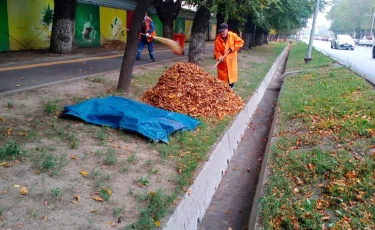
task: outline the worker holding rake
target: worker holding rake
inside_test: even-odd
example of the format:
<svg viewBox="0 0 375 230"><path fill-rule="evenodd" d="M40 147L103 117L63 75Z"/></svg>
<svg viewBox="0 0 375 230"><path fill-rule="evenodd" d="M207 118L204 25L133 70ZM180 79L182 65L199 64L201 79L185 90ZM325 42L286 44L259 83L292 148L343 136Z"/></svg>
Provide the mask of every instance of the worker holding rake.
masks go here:
<svg viewBox="0 0 375 230"><path fill-rule="evenodd" d="M225 22L219 25L219 34L215 40L214 53L215 57L219 63L217 66L218 70L218 78L223 81L228 83L231 88L233 88L234 84L237 80L238 76L237 63L237 51L243 46L244 42L237 34L232 32L228 31L228 26Z"/></svg>
<svg viewBox="0 0 375 230"><path fill-rule="evenodd" d="M153 42L154 38L152 37L156 36L154 23L153 22L151 18L147 16L147 12L146 14L142 25L141 33L139 36L139 40L136 58L136 60L140 60L141 53L146 43L148 45L148 49L150 58L150 61L156 62L155 61L153 46Z"/></svg>

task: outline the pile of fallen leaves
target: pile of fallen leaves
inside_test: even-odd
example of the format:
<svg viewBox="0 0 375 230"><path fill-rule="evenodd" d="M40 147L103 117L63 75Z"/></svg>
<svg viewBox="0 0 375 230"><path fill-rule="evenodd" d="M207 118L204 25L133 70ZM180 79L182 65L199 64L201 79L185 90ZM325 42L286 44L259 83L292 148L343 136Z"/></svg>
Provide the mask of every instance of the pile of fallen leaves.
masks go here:
<svg viewBox="0 0 375 230"><path fill-rule="evenodd" d="M124 50L126 45L127 44L119 40L110 40L112 41L107 41L100 46L102 49L111 50Z"/></svg>
<svg viewBox="0 0 375 230"><path fill-rule="evenodd" d="M171 111L187 114L193 117L203 116L206 117L215 117L220 119L227 115L237 114L242 109L244 104L240 97L236 95L228 85L222 81L219 80L203 70L199 65L179 62L168 69L160 78L157 84L152 88L147 91L141 96L140 100L150 105Z"/></svg>

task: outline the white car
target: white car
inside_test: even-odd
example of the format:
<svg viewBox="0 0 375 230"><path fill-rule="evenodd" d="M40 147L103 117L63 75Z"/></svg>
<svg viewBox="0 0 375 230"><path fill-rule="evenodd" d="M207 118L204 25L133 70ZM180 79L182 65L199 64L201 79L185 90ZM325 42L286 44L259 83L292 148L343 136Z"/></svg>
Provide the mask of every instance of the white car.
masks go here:
<svg viewBox="0 0 375 230"><path fill-rule="evenodd" d="M355 43L353 39L350 35L338 35L337 38L331 41L331 48L340 49L349 49L354 50L355 46Z"/></svg>
<svg viewBox="0 0 375 230"><path fill-rule="evenodd" d="M372 38L367 36L364 36L359 42L359 46L366 46L371 47L373 42Z"/></svg>

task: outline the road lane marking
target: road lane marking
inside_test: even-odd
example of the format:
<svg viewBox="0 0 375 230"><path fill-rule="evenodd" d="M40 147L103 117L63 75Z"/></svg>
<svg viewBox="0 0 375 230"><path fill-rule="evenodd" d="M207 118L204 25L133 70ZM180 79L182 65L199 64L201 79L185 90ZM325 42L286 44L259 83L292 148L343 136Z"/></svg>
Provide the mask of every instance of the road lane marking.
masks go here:
<svg viewBox="0 0 375 230"><path fill-rule="evenodd" d="M59 61L48 62L33 64L24 65L18 66L4 67L0 68L0 72L16 70L27 69L31 68L44 67L48 66L66 64L71 63L75 63L88 61L97 60L114 58L119 57L121 57L125 54L117 54L115 55L103 56L93 57L83 58L67 60ZM166 51L167 50L157 50L159 51L155 51L155 53Z"/></svg>

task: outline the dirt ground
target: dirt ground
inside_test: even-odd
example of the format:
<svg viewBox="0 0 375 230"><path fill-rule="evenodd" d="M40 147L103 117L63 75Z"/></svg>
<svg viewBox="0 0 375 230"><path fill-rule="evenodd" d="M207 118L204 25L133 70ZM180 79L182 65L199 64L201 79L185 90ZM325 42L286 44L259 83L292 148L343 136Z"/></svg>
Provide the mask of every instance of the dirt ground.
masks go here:
<svg viewBox="0 0 375 230"><path fill-rule="evenodd" d="M106 229L121 228L133 222L139 217L139 207L143 204L137 201L140 195L162 188L168 193L174 191L174 178L177 174L172 160L162 160L157 152L150 148L151 143L146 139L136 134L90 125L77 121L58 118L58 114L47 115L43 113L46 103L58 99L58 106L74 104L91 97L99 96L104 92L110 92L116 89L119 73L113 72L103 75L49 86L3 96L0 102L0 127L2 147L10 139L16 140L24 154L21 161L9 162L11 167L0 167L0 223L1 229ZM103 188L108 188L113 192L108 201L101 202L93 200ZM41 170L50 155L56 156L55 168L47 170ZM117 163L109 166L105 161L110 152L115 152L118 157ZM141 75L151 67L135 70L135 75ZM20 187L25 187L29 190L27 195L20 195ZM80 174L81 170L89 175ZM155 64L152 68L161 68ZM163 63L162 67L168 65Z"/></svg>
<svg viewBox="0 0 375 230"><path fill-rule="evenodd" d="M140 211L146 205L141 200L143 196L161 189L167 194L172 194L176 189L177 164L174 159L162 159L151 142L137 134L91 125L75 120L57 118L64 105L71 105L93 97L100 97L115 93L116 95L125 96L135 99L142 94L142 89L133 87L130 96L116 91L119 73L116 71L108 73L2 96L0 103L0 139L1 147L8 145L10 140L15 140L22 154L20 160L0 163L7 167L0 167L0 229L122 229L138 220ZM162 71L175 63L163 63L136 68L134 72L135 80L142 81L142 76L151 72L161 75ZM262 63L266 61L265 57L249 55L238 63ZM52 114L46 115L47 104L58 107ZM94 199L107 193L109 200L100 201ZM29 191L27 195L20 194L23 186ZM13 63L8 59L7 63Z"/></svg>

